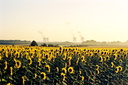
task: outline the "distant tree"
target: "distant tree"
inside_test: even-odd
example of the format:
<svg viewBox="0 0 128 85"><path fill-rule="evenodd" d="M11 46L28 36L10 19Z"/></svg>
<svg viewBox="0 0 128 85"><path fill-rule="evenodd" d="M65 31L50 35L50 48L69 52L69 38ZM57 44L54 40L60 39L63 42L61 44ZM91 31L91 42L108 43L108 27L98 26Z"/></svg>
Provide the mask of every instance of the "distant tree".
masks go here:
<svg viewBox="0 0 128 85"><path fill-rule="evenodd" d="M119 41L113 41L110 43L122 43Z"/></svg>
<svg viewBox="0 0 128 85"><path fill-rule="evenodd" d="M40 46L47 47L47 44L45 43Z"/></svg>
<svg viewBox="0 0 128 85"><path fill-rule="evenodd" d="M48 47L54 47L54 45L52 44L48 44Z"/></svg>
<svg viewBox="0 0 128 85"><path fill-rule="evenodd" d="M108 43L105 41L101 42L104 43Z"/></svg>
<svg viewBox="0 0 128 85"><path fill-rule="evenodd" d="M56 43L55 47L59 47L58 43L57 45Z"/></svg>
<svg viewBox="0 0 128 85"><path fill-rule="evenodd" d="M31 43L31 46L38 46L37 42L33 40Z"/></svg>
<svg viewBox="0 0 128 85"><path fill-rule="evenodd" d="M92 40L87 40L86 43L96 43L98 41Z"/></svg>

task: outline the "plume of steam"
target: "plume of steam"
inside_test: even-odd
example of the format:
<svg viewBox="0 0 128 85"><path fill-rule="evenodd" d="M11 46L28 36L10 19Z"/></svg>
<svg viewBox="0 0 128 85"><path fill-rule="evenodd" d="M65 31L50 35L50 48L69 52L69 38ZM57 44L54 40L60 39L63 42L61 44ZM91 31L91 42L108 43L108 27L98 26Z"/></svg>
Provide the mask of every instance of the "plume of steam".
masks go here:
<svg viewBox="0 0 128 85"><path fill-rule="evenodd" d="M44 37L42 32L40 31L38 31L39 35L40 33L43 39L43 42L45 42L49 41L49 38Z"/></svg>
<svg viewBox="0 0 128 85"><path fill-rule="evenodd" d="M78 31L78 33L81 39L81 43L82 42L84 41L84 37L82 36L81 32Z"/></svg>

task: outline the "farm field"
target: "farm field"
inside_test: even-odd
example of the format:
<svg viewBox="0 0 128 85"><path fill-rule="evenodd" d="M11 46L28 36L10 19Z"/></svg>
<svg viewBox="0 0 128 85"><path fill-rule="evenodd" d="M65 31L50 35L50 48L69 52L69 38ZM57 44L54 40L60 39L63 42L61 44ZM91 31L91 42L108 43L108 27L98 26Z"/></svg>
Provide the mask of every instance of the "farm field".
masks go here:
<svg viewBox="0 0 128 85"><path fill-rule="evenodd" d="M120 47L91 47L50 47L28 46L24 46L16 45L18 46L4 45L0 45L0 84L5 85L117 85L128 85L128 48Z"/></svg>

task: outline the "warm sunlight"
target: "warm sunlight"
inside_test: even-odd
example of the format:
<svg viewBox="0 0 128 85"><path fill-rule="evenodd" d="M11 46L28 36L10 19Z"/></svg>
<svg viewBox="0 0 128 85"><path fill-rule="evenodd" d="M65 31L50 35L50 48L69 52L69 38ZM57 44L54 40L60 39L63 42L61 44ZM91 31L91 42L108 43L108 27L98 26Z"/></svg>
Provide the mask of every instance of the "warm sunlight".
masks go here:
<svg viewBox="0 0 128 85"><path fill-rule="evenodd" d="M128 85L128 0L0 0L0 85Z"/></svg>
<svg viewBox="0 0 128 85"><path fill-rule="evenodd" d="M37 31L41 31L45 37L49 38L49 41L72 41L73 34L77 39L77 41L80 41L80 37L78 33L78 31L82 33L81 34L84 38L84 40L91 40L91 39L99 41L127 41L128 31L128 15L128 1L126 0L36 0L38 1L32 0L0 0L0 24L1 22L0 29L0 39L11 39L32 40L34 39L38 41L42 41L42 36Z"/></svg>

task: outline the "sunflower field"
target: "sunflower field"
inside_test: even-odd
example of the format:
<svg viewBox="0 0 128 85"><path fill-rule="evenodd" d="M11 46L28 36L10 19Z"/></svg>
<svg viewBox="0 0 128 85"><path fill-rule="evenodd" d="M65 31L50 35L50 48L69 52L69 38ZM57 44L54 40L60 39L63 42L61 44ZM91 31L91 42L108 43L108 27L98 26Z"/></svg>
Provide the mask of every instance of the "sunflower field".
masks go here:
<svg viewBox="0 0 128 85"><path fill-rule="evenodd" d="M0 48L0 85L128 85L128 48L97 48L77 47L45 47L33 46L35 47L29 46L11 46L1 45Z"/></svg>

